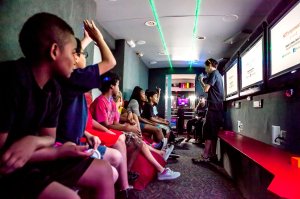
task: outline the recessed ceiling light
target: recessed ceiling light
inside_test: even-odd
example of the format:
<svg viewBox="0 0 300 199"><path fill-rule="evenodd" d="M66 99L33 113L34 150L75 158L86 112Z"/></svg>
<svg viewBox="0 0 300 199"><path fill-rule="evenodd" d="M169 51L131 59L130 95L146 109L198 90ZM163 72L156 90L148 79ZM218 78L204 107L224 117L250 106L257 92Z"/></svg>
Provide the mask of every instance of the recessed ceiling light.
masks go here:
<svg viewBox="0 0 300 199"><path fill-rule="evenodd" d="M197 36L196 38L200 40L205 40L207 38L204 36Z"/></svg>
<svg viewBox="0 0 300 199"><path fill-rule="evenodd" d="M145 43L147 42L143 40L140 40L136 41L136 44L141 45L147 44Z"/></svg>
<svg viewBox="0 0 300 199"><path fill-rule="evenodd" d="M161 52L160 52L157 54L163 56L167 54L163 51Z"/></svg>
<svg viewBox="0 0 300 199"><path fill-rule="evenodd" d="M155 60L151 61L148 63L152 65L157 63L157 61L153 61Z"/></svg>
<svg viewBox="0 0 300 199"><path fill-rule="evenodd" d="M230 14L228 15L224 15L222 18L223 21L226 22L232 22L237 21L239 17L237 16L239 15L234 14Z"/></svg>
<svg viewBox="0 0 300 199"><path fill-rule="evenodd" d="M147 22L146 20L145 25L149 27L153 27L157 25L157 23L155 21L151 20L148 21Z"/></svg>

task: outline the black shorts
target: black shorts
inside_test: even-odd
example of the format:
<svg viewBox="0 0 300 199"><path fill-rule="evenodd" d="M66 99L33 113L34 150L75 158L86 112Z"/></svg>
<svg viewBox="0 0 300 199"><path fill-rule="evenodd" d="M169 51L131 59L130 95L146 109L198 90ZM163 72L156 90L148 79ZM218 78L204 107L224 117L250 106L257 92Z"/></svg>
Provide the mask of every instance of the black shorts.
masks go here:
<svg viewBox="0 0 300 199"><path fill-rule="evenodd" d="M63 159L50 162L45 162L37 164L29 164L11 174L0 177L0 190L1 198L6 199L32 199L37 198L40 194L47 186L53 182L57 182L66 186L70 188L75 188L78 181L91 164L94 159L90 158L71 158L67 159Z"/></svg>
<svg viewBox="0 0 300 199"><path fill-rule="evenodd" d="M208 110L206 115L206 119L204 124L203 125L203 139L206 140L217 140L218 133L220 129L223 125L223 112L221 111L210 111Z"/></svg>

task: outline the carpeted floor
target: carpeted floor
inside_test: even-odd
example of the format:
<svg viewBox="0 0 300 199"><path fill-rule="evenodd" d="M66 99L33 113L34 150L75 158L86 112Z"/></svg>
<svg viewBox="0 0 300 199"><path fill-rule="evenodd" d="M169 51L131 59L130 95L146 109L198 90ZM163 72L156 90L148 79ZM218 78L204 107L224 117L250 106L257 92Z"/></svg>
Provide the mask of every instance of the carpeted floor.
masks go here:
<svg viewBox="0 0 300 199"><path fill-rule="evenodd" d="M131 199L195 199L201 198L218 199L238 199L243 198L238 190L228 177L226 177L222 168L214 164L206 164L196 165L192 163L191 158L198 156L203 149L198 146L191 143L182 142L181 144L175 147L175 153L180 155L181 157L176 160L169 160L167 166L176 171L180 171L181 175L178 179L170 181L160 181L156 180L149 184L145 190L141 191L133 191L129 194Z"/></svg>

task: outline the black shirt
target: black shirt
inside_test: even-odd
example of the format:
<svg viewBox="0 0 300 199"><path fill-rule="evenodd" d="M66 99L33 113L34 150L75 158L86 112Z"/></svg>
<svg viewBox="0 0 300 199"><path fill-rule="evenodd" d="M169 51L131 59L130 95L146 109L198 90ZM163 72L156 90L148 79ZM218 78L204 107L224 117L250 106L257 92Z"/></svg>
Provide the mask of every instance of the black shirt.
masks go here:
<svg viewBox="0 0 300 199"><path fill-rule="evenodd" d="M216 70L209 74L209 75L207 79L207 84L211 85L210 86L210 88L208 92L208 96L207 100L208 102L208 106L209 110L214 110L218 111L223 110L223 102L224 94L223 85L223 81L221 75L218 70Z"/></svg>
<svg viewBox="0 0 300 199"><path fill-rule="evenodd" d="M141 115L143 118L150 119L152 117L154 117L153 108L153 107L150 103L146 103L143 108L143 111Z"/></svg>
<svg viewBox="0 0 300 199"><path fill-rule="evenodd" d="M61 97L58 85L54 80L49 80L42 90L36 82L29 64L25 59L18 59L20 60L0 63L1 72L0 75L0 91L1 95L0 100L0 133L8 132L8 136L4 148L8 148L12 143L19 139L28 135L37 135L41 128L52 128L57 126L59 112L61 105Z"/></svg>

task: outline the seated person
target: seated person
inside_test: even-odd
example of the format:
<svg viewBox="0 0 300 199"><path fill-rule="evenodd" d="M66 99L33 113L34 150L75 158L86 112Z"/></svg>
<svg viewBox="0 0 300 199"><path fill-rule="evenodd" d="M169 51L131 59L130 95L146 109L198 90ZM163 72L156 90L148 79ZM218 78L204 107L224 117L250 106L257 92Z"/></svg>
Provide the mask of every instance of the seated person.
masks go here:
<svg viewBox="0 0 300 199"><path fill-rule="evenodd" d="M98 122L106 127L121 131L124 131L132 137L132 133L137 135L141 134L140 133L135 125L125 124L119 124L119 114L115 103L112 99L112 96L118 94L119 90L119 78L116 74L108 72L102 79L101 84L101 89L100 89L102 93L99 97L95 99L90 108L93 118ZM144 155L147 160L155 167L158 172L158 180L170 180L178 178L181 174L178 172L174 172L168 168L164 168L159 164L150 151L149 146L147 145L140 139L136 136L134 139L141 144L141 151Z"/></svg>
<svg viewBox="0 0 300 199"><path fill-rule="evenodd" d="M139 129L139 131L141 131L140 127L140 123L138 118L136 114L131 112L132 111L127 111L123 106L123 100L122 93L120 90L118 94L113 96L113 98L116 104L118 111L120 115L120 123L129 123L133 125L137 124L137 126Z"/></svg>
<svg viewBox="0 0 300 199"><path fill-rule="evenodd" d="M205 119L205 115L207 111L207 108L206 99L204 96L200 96L199 99L199 101L195 109L195 118L192 119L187 122L187 137L186 141L188 142L192 137L191 136L192 126L195 126L195 129L198 134L198 138L201 139L202 137L202 130L203 122Z"/></svg>
<svg viewBox="0 0 300 199"><path fill-rule="evenodd" d="M154 123L141 116L145 102L147 102L147 99L144 91L141 87L137 86L133 89L132 95L131 95L127 109L127 111L130 111L138 116L139 121L141 130L146 133L150 133L151 137L153 134L153 138L156 143L153 147L157 149L161 149L166 147L167 145L167 139L165 139L162 131L160 128L156 127Z"/></svg>
<svg viewBox="0 0 300 199"><path fill-rule="evenodd" d="M142 116L143 117L149 120L153 123L158 127L165 130L166 132L166 137L169 137L171 130L169 126L169 121L163 118L157 117L159 116L154 115L153 108L154 105L157 104L158 99L157 98L158 95L156 91L149 91L148 90L147 95L148 102L144 104Z"/></svg>
<svg viewBox="0 0 300 199"><path fill-rule="evenodd" d="M100 75L114 67L116 61L104 40L102 34L92 21L84 20L84 37L82 41L76 38L76 46L74 54L74 70L69 79L65 79L59 78L58 80L62 89L62 109L60 113L57 137L58 141L63 143L69 141L80 145L80 138L85 136L89 146L101 153L101 158L108 161L113 166L117 169L120 175L118 182L121 190L125 190L129 188L127 173L126 161L122 161L122 159L126 159L126 151L125 144L122 149L121 139L119 148L115 149L100 145L102 140L90 133L86 128L88 110L84 93L94 88L97 88L99 84ZM102 56L102 60L97 64L86 66L86 55L84 49L92 40L96 42L100 49ZM117 142L119 137L115 138Z"/></svg>
<svg viewBox="0 0 300 199"><path fill-rule="evenodd" d="M58 118L61 106L61 95L58 85L53 76L61 76L65 78L69 78L73 69L73 51L76 47L76 43L73 30L67 23L57 16L46 13L38 13L28 19L25 23L19 35L20 46L26 58L8 62L1 63L0 84L0 91L2 95L0 99L0 176L1 198L70 198L79 199L78 195L72 188L77 187L89 190L92 198L114 198L114 185L112 169L109 163L103 160L89 158L93 152L86 152L88 147L67 143L59 147L53 147L55 141Z"/></svg>

